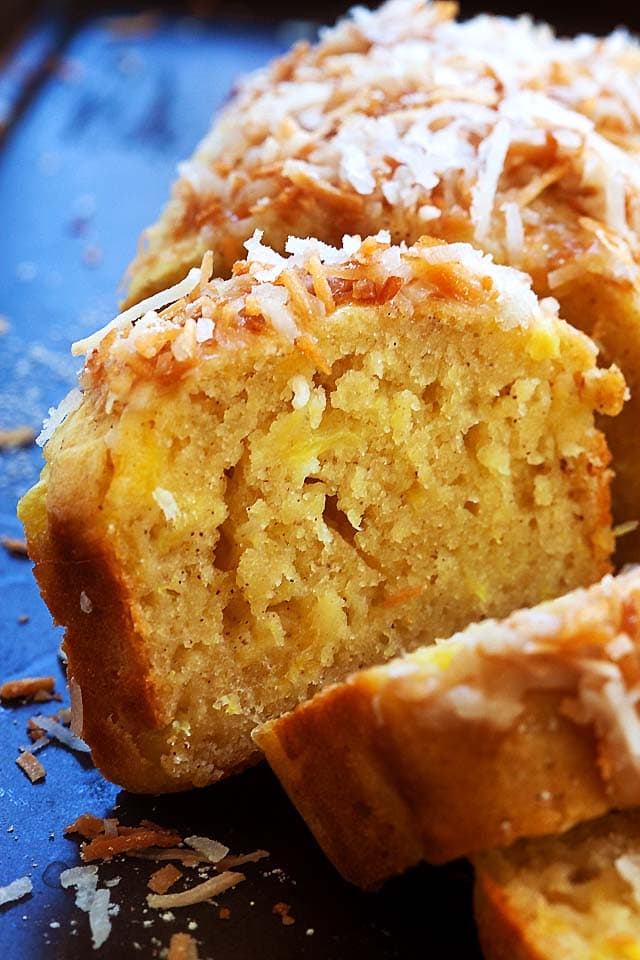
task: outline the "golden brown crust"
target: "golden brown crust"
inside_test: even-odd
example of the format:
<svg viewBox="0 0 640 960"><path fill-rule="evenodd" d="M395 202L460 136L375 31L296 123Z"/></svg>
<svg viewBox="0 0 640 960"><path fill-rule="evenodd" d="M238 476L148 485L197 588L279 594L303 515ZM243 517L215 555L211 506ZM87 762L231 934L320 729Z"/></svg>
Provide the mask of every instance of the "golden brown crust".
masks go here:
<svg viewBox="0 0 640 960"><path fill-rule="evenodd" d="M421 710L421 702L411 702L393 683L383 691L368 686L366 672L314 699L291 714L260 729L254 737L326 853L346 879L364 888L373 888L423 859L438 863L507 843L520 836L554 833L608 810L606 787L599 774L593 733L558 715L561 699L543 696L533 698L517 726L505 733L491 728L490 724L453 723L447 730Z"/></svg>
<svg viewBox="0 0 640 960"><path fill-rule="evenodd" d="M590 680L588 661L613 684L617 676L633 687L637 671L638 615L640 608L640 570L546 605L514 615L502 624L475 626L438 648L405 657L385 667L359 673L255 732L255 739L328 856L347 879L363 887L372 887L422 859L437 863L511 843L518 838L559 833L617 806L635 805L640 797L637 772L616 773L624 742L610 739L611 706L589 717L583 705L594 702L599 681ZM524 680L525 663L544 648L545 666L540 661ZM623 682L615 701L630 696ZM555 633L545 637L550 617ZM620 720L622 736L633 736ZM577 676L566 668L577 665Z"/></svg>
<svg viewBox="0 0 640 960"><path fill-rule="evenodd" d="M100 525L101 501L108 473L106 448L99 440L86 450L83 473L63 469L68 450L62 449L54 463L45 469L40 482L22 501L19 512L28 532L29 550L38 584L56 622L66 625L65 645L69 677L82 688L82 734L92 747L93 760L106 777L133 791L158 792L176 789L176 783L164 775L162 769L153 763L153 729L162 726L163 719L145 652L144 628L133 620L132 606L121 567ZM60 471L65 482L55 480Z"/></svg>
<svg viewBox="0 0 640 960"><path fill-rule="evenodd" d="M485 960L548 960L547 956L539 951L535 943L531 941L527 927L522 924L522 918L511 907L508 896L486 871L476 871L476 879L474 891L474 912L479 940ZM558 956L553 960L571 960L571 958Z"/></svg>

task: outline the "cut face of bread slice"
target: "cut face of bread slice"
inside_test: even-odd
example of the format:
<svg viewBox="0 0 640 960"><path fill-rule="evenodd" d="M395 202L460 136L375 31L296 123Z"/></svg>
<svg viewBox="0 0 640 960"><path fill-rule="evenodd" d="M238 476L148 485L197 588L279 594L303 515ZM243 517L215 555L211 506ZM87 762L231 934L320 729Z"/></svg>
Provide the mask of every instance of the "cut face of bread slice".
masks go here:
<svg viewBox="0 0 640 960"><path fill-rule="evenodd" d="M437 862L511 843L519 837L559 832L612 808L640 804L640 722L636 705L640 667L640 573L640 568L530 610L519 611L503 622L485 621L442 643L415 652L384 666L359 673L255 732L254 737L327 854L347 879L369 888L423 859Z"/></svg>
<svg viewBox="0 0 640 960"><path fill-rule="evenodd" d="M253 762L260 754L249 736L253 727L290 709L324 685L488 615L497 615L597 579L608 569L613 540L610 525L606 442L594 425L593 411L616 413L625 388L619 372L597 368L595 345L537 302L524 275L495 265L470 247L432 242L401 250L382 235L364 242L348 236L341 251L314 241L291 240L287 259L253 239L232 280L209 280L211 261L174 290L125 314L76 349L87 353L81 402L48 441L45 473L20 506L39 583L56 620L65 625L69 670L83 697L83 733L105 775L134 791L163 791L206 784Z"/></svg>
<svg viewBox="0 0 640 960"><path fill-rule="evenodd" d="M595 337L602 346L605 362L619 364L630 386L631 402L608 436L618 477L614 487L614 518L619 523L640 519L640 246L640 82L640 46L620 30L605 40L582 36L574 40L557 40L550 29L527 21L482 16L463 23L454 23L455 4L392 0L373 14L362 10L327 33L316 47L297 46L288 56L248 79L188 163L183 164L170 202L157 224L147 231L141 251L131 268L129 303L180 278L211 247L217 272L226 276L256 227L265 231L265 241L281 252L290 232L339 244L343 233L374 234L381 228L390 229L393 241L415 241L426 233L451 241L468 241L532 275L537 295L558 297L563 317ZM640 559L639 531L621 538L620 559Z"/></svg>
<svg viewBox="0 0 640 960"><path fill-rule="evenodd" d="M486 960L636 960L640 955L640 812L613 813L596 821L580 825L565 835L518 843L511 848L480 856L475 859L476 879L475 909L481 943Z"/></svg>

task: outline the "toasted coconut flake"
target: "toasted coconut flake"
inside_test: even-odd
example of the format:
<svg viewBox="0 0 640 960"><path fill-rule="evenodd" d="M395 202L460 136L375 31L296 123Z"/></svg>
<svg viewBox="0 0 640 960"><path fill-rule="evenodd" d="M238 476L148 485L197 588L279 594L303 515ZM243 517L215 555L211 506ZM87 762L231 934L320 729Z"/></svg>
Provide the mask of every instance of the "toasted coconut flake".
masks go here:
<svg viewBox="0 0 640 960"><path fill-rule="evenodd" d="M31 446L35 441L36 435L34 430L29 426L18 426L10 429L0 429L0 449L10 449Z"/></svg>
<svg viewBox="0 0 640 960"><path fill-rule="evenodd" d="M73 676L69 676L68 683L71 703L70 714L70 727L73 734L81 739L83 729L83 705L81 688Z"/></svg>
<svg viewBox="0 0 640 960"><path fill-rule="evenodd" d="M48 417L44 420L41 432L36 438L36 442L40 447L44 447L53 434L65 419L79 407L82 401L82 392L77 388L73 388L60 403L57 408L49 408Z"/></svg>
<svg viewBox="0 0 640 960"><path fill-rule="evenodd" d="M50 738L56 740L73 751L84 753L90 753L90 748L86 743L72 733L69 728L58 722L53 717L37 716L32 718L35 724L49 735Z"/></svg>
<svg viewBox="0 0 640 960"><path fill-rule="evenodd" d="M58 710L57 715L61 724L69 727L71 720L71 709L68 707L63 707Z"/></svg>
<svg viewBox="0 0 640 960"><path fill-rule="evenodd" d="M170 942L169 951L167 956L167 960L198 960L197 942L187 933L177 933L172 935Z"/></svg>
<svg viewBox="0 0 640 960"><path fill-rule="evenodd" d="M27 720L26 728L30 740L37 741L45 737L45 732L35 721L33 717Z"/></svg>
<svg viewBox="0 0 640 960"><path fill-rule="evenodd" d="M78 866L63 871L60 875L60 880L61 886L65 889L72 887L76 889L75 902L79 909L88 912L90 908L97 886L98 878L98 868L94 866L88 867Z"/></svg>
<svg viewBox="0 0 640 960"><path fill-rule="evenodd" d="M201 287L208 283L212 278L214 267L213 251L207 250L203 257L200 270L200 285Z"/></svg>
<svg viewBox="0 0 640 960"><path fill-rule="evenodd" d="M31 879L27 876L23 876L0 888L0 906L15 902L21 899L31 893L33 888Z"/></svg>
<svg viewBox="0 0 640 960"><path fill-rule="evenodd" d="M293 925L295 921L294 917L290 915L291 905L285 902L277 902L272 909L273 914L279 916L283 925L286 926Z"/></svg>
<svg viewBox="0 0 640 960"><path fill-rule="evenodd" d="M97 866L85 867L81 866L65 870L60 875L60 883L63 888L75 887L76 892L75 899L76 906L84 912L88 913L90 929L92 937L93 949L99 949L107 939L111 931L110 914L117 912L118 907L110 907L110 890L97 888L98 879Z"/></svg>
<svg viewBox="0 0 640 960"><path fill-rule="evenodd" d="M78 834L88 840L97 836L104 832L104 820L90 813L86 813L80 815L71 823L64 828L64 834Z"/></svg>
<svg viewBox="0 0 640 960"><path fill-rule="evenodd" d="M28 677L6 682L0 687L0 699L4 700L33 699L38 693L53 694L55 682L53 676L43 676L41 677Z"/></svg>
<svg viewBox="0 0 640 960"><path fill-rule="evenodd" d="M258 861L270 856L269 851L258 849L254 851L243 855L225 857L216 864L216 869L220 871L224 870L233 869L244 864Z"/></svg>
<svg viewBox="0 0 640 960"><path fill-rule="evenodd" d="M504 165L511 138L511 129L506 120L502 119L497 123L489 137L481 143L478 155L480 170L476 183L473 189L473 198L471 208L471 218L475 225L479 238L485 238L490 233L491 216L494 206L498 184Z"/></svg>
<svg viewBox="0 0 640 960"><path fill-rule="evenodd" d="M170 863L159 869L152 874L148 882L147 886L153 893L163 895L184 875L177 867Z"/></svg>
<svg viewBox="0 0 640 960"><path fill-rule="evenodd" d="M2 535L0 538L0 542L8 554L17 558L28 558L28 551L26 542L23 538L18 538Z"/></svg>
<svg viewBox="0 0 640 960"><path fill-rule="evenodd" d="M612 531L615 538L619 538L637 530L640 522L633 520L621 523L614 526Z"/></svg>
<svg viewBox="0 0 640 960"><path fill-rule="evenodd" d="M528 206L549 187L559 181L569 171L569 165L564 162L555 165L545 172L540 174L519 191L516 198L516 204L520 209Z"/></svg>
<svg viewBox="0 0 640 960"><path fill-rule="evenodd" d="M32 784L44 780L46 776L46 770L34 754L29 751L25 751L17 757L15 762L18 766L27 776Z"/></svg>
<svg viewBox="0 0 640 960"><path fill-rule="evenodd" d="M158 909L170 909L193 905L210 899L245 880L245 875L241 873L225 872L215 876L204 882L194 887L177 894L158 895L152 894L147 897L147 902L150 907Z"/></svg>
<svg viewBox="0 0 640 960"><path fill-rule="evenodd" d="M21 753L30 752L34 754L40 751L50 744L51 740L43 734L42 736L35 740L31 746L20 746L19 748Z"/></svg>
<svg viewBox="0 0 640 960"><path fill-rule="evenodd" d="M184 841L188 846L202 854L212 863L216 864L229 854L229 848L215 840L209 838L198 836L185 837Z"/></svg>
<svg viewBox="0 0 640 960"><path fill-rule="evenodd" d="M104 338L113 331L118 332L130 325L150 311L155 311L188 295L201 283L201 271L194 267L183 280L176 284L143 300L124 311L103 327L90 336L73 344L71 351L74 356L91 353L97 349Z"/></svg>
<svg viewBox="0 0 640 960"><path fill-rule="evenodd" d="M111 931L110 908L110 889L97 889L89 911L89 921L94 951L98 949L105 943L109 936Z"/></svg>
<svg viewBox="0 0 640 960"><path fill-rule="evenodd" d="M61 702L62 698L60 694L56 693L50 693L44 690L40 690L35 693L33 697L33 703L45 703L53 701Z"/></svg>
<svg viewBox="0 0 640 960"><path fill-rule="evenodd" d="M155 847L151 847L147 849L125 851L125 855L135 858L156 862L173 861L177 861L188 867L197 866L206 863L210 863L207 857L194 851L177 848L162 849Z"/></svg>
<svg viewBox="0 0 640 960"><path fill-rule="evenodd" d="M142 850L154 846L173 846L182 841L176 833L141 826L136 828L120 828L120 833L117 837L97 836L82 848L81 854L83 861L87 863L97 860L111 859L115 855L134 850Z"/></svg>

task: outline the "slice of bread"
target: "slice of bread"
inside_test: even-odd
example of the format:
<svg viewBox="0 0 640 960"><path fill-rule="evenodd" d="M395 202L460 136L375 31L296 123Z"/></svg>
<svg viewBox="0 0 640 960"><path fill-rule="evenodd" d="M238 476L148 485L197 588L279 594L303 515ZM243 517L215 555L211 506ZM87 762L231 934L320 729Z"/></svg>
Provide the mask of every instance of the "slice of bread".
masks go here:
<svg viewBox="0 0 640 960"><path fill-rule="evenodd" d="M487 960L638 960L640 956L640 810L610 814L596 821L582 824L562 836L519 842L510 848L481 855L475 859L476 877L475 910L481 944Z"/></svg>
<svg viewBox="0 0 640 960"><path fill-rule="evenodd" d="M474 619L501 614L595 580L608 570L612 546L607 443L594 425L594 411L615 413L621 406L625 385L618 371L597 368L595 346L536 300L524 275L496 265L468 246L425 242L409 249L394 248L383 235L363 242L350 236L341 251L313 241L291 240L292 257L284 258L254 239L230 281L209 280L211 261L178 289L126 313L76 349L87 353L81 402L49 439L42 479L20 505L37 578L55 619L65 626L70 674L83 696L83 734L105 776L135 791L171 791L211 782L259 758L250 731L347 674L454 631Z"/></svg>
<svg viewBox="0 0 640 960"><path fill-rule="evenodd" d="M131 270L129 303L178 279L212 247L217 272L225 276L242 253L242 243L258 228L265 230L265 241L282 252L288 234L315 236L336 245L344 233L374 234L380 228L390 229L393 240L413 242L426 233L451 241L469 241L501 261L531 273L537 295L558 297L563 318L589 333L601 344L605 362L619 364L629 384L632 398L621 418L604 428L615 460L614 517L617 524L640 519L640 175L637 164L640 123L637 109L640 45L619 30L605 41L591 36L559 41L544 24L484 16L456 24L454 4L393 0L372 14L360 8L313 47L297 46L288 56L246 80L189 162L183 164L168 207L147 234ZM640 528L621 538L619 560L640 559Z"/></svg>
<svg viewBox="0 0 640 960"><path fill-rule="evenodd" d="M346 878L364 887L372 887L423 859L438 862L512 843L519 837L560 832L612 808L640 804L640 721L636 711L640 674L640 566L627 573L530 610L518 611L503 622L485 621L438 645L422 649L386 665L358 673L255 732L255 739L327 854Z"/></svg>

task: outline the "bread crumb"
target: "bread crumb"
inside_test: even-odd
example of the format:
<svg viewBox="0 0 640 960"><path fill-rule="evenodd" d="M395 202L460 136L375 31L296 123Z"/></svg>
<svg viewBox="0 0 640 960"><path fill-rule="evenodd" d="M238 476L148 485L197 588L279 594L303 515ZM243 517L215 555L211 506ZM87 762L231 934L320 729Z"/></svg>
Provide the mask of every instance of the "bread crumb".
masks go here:
<svg viewBox="0 0 640 960"><path fill-rule="evenodd" d="M54 690L55 682L53 676L41 676L39 677L27 677L15 680L5 682L0 688L0 699L7 701L12 701L20 699L28 700L39 699L39 695L46 694L50 700Z"/></svg>
<svg viewBox="0 0 640 960"><path fill-rule="evenodd" d="M36 434L31 426L21 425L13 428L0 429L0 449L4 450L31 446L35 441Z"/></svg>
<svg viewBox="0 0 640 960"><path fill-rule="evenodd" d="M28 777L32 784L44 780L46 776L46 770L37 758L29 751L25 751L17 757L15 762L19 767Z"/></svg>
<svg viewBox="0 0 640 960"><path fill-rule="evenodd" d="M218 917L222 920L226 920L230 919L231 915L231 910L227 907L220 907L218 913Z"/></svg>
<svg viewBox="0 0 640 960"><path fill-rule="evenodd" d="M6 904L15 902L32 892L32 883L28 875L13 881L5 886L0 887L0 907Z"/></svg>
<svg viewBox="0 0 640 960"><path fill-rule="evenodd" d="M170 863L159 869L152 874L147 885L152 892L158 894L165 894L184 874L176 867Z"/></svg>
<svg viewBox="0 0 640 960"><path fill-rule="evenodd" d="M28 553L26 541L23 539L1 535L0 540L1 544L9 555L18 558L28 558Z"/></svg>
<svg viewBox="0 0 640 960"><path fill-rule="evenodd" d="M291 905L284 902L277 902L272 909L273 914L279 916L283 925L286 926L293 925L295 921L294 917L290 915Z"/></svg>
<svg viewBox="0 0 640 960"><path fill-rule="evenodd" d="M187 933L175 933L171 938L167 960L198 960L197 942Z"/></svg>

